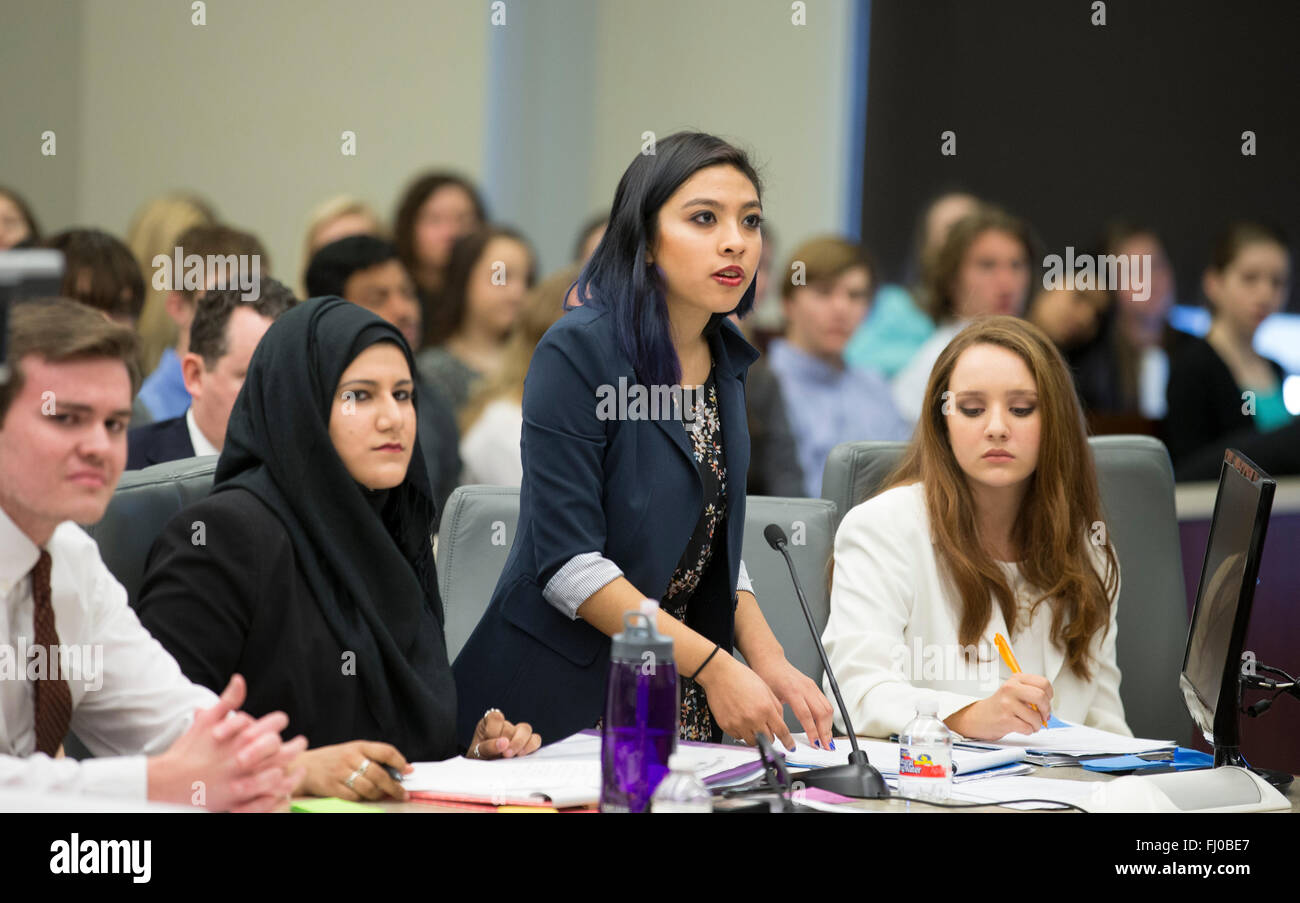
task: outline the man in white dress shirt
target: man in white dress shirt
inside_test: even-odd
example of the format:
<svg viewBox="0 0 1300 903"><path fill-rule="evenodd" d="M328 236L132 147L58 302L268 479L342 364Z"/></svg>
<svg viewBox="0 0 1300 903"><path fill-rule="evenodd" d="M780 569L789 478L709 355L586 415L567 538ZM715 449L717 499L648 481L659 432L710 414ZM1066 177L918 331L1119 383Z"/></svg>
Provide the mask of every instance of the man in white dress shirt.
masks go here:
<svg viewBox="0 0 1300 903"><path fill-rule="evenodd" d="M124 590L102 562L95 542L76 525L101 519L126 461L126 429L137 379L134 334L75 301L21 303L11 310L8 384L0 384L0 790L97 794L207 807L214 810L266 810L280 805L295 787L302 771L286 772L288 764L307 746L303 737L284 744L278 736L288 718L277 712L256 721L238 710L246 694L242 678L235 677L220 698L184 677L175 662L138 622ZM62 757L62 740L70 727L97 757L79 762Z"/></svg>

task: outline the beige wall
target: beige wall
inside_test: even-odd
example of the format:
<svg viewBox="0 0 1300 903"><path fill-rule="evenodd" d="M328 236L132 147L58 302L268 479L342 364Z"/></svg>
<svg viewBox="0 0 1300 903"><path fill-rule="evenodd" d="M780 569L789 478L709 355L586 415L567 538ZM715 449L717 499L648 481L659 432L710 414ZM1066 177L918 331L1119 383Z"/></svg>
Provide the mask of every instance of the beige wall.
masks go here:
<svg viewBox="0 0 1300 903"><path fill-rule="evenodd" d="M663 136L681 128L695 128L733 139L751 151L766 183L765 218L775 226L783 254L809 233L841 228L853 199L846 196L843 177L847 170L851 3L834 0L808 0L807 25L792 26L789 0L658 0L616 0L601 5L598 87L593 134L599 153L587 187L591 200L611 197L620 175L640 147L643 130Z"/></svg>
<svg viewBox="0 0 1300 903"><path fill-rule="evenodd" d="M80 38L82 17L81 0L51 0L45 3L17 0L0 4L0 185L10 186L29 201L43 231L63 229L78 217L76 193L82 129L79 86L81 65ZM43 156L41 134L48 130L55 132L55 154Z"/></svg>
<svg viewBox="0 0 1300 903"><path fill-rule="evenodd" d="M641 145L641 134L695 127L735 139L753 152L768 185L766 215L780 233L782 253L811 232L841 227L855 198L847 198L850 0L808 0L807 25L793 26L787 0L552 0L507 0L507 27L518 29L510 43L491 33L489 0L208 0L204 27L190 24L190 3L174 0L12 0L5 4L0 84L44 86L5 98L1 183L10 182L29 197L50 230L81 222L124 234L135 208L157 193L187 187L209 197L225 220L255 230L268 245L277 274L296 286L304 220L310 208L334 192L358 193L388 215L404 182L420 168L443 164L500 184L486 186L495 214L522 227L538 244L545 270L565 262L575 230L588 213L608 206L618 177ZM58 130L58 159L39 158L39 132L48 127ZM343 130L357 132L357 156L339 153ZM537 203L537 179L549 176L544 203Z"/></svg>

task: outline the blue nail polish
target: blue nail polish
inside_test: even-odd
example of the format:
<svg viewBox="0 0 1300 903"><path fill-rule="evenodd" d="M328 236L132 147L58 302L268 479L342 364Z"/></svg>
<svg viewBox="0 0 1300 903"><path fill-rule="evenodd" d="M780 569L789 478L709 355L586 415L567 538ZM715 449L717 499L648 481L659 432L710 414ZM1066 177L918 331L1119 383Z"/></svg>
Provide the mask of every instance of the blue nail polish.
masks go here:
<svg viewBox="0 0 1300 903"><path fill-rule="evenodd" d="M833 740L830 741L830 748L833 752L836 748Z"/></svg>
<svg viewBox="0 0 1300 903"><path fill-rule="evenodd" d="M813 742L813 746L816 748L820 748L820 740L816 738Z"/></svg>

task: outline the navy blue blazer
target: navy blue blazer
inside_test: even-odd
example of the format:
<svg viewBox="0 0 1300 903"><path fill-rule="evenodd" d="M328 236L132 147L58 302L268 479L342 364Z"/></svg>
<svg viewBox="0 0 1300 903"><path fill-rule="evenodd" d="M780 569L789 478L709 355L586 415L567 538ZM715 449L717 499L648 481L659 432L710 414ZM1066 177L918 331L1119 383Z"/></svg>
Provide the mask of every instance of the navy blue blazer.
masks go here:
<svg viewBox="0 0 1300 903"><path fill-rule="evenodd" d="M703 487L685 425L667 409L661 419L601 419L597 407L601 387L638 384L630 360L620 351L608 312L581 306L564 314L546 333L533 355L524 390L521 446L523 467L518 528L507 561L485 614L454 663L459 707L458 739L467 746L477 721L488 707L501 708L509 719L527 721L549 742L593 726L603 712L611 640L598 629L557 609L543 597L543 587L575 555L598 552L615 563L638 590L655 599L663 596L701 514ZM733 647L736 592L745 515L745 485L750 453L745 401L745 373L758 354L731 321L710 337L727 474L726 532L715 537L714 558L691 599L691 625L728 651Z"/></svg>
<svg viewBox="0 0 1300 903"><path fill-rule="evenodd" d="M152 465L196 456L189 434L186 417L182 416L133 428L128 431L128 453L127 470L141 469Z"/></svg>

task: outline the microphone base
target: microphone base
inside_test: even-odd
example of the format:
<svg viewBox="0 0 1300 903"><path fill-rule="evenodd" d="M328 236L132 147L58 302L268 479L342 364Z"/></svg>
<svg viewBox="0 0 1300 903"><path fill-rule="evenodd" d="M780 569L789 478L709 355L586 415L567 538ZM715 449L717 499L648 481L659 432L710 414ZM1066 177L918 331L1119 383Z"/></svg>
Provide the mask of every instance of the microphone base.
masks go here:
<svg viewBox="0 0 1300 903"><path fill-rule="evenodd" d="M889 799L891 793L879 771L868 763L851 763L843 765L808 770L792 776L793 781L801 782L805 786L819 789L856 799Z"/></svg>

